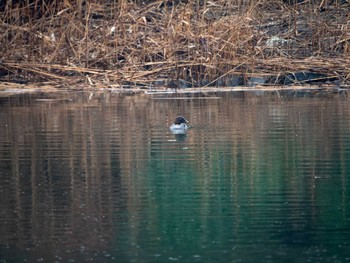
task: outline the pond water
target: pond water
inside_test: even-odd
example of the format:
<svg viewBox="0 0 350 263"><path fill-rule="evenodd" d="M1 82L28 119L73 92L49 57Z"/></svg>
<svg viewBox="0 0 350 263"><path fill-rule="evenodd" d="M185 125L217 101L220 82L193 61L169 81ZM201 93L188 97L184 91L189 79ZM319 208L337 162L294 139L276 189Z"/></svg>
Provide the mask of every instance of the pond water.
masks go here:
<svg viewBox="0 0 350 263"><path fill-rule="evenodd" d="M107 93L66 93L23 95L0 99L0 263L17 262L345 262L350 260L350 103L347 91L334 93L316 92L266 92L262 91L188 95L130 95ZM174 135L168 129L176 115L184 115L192 126L186 134Z"/></svg>

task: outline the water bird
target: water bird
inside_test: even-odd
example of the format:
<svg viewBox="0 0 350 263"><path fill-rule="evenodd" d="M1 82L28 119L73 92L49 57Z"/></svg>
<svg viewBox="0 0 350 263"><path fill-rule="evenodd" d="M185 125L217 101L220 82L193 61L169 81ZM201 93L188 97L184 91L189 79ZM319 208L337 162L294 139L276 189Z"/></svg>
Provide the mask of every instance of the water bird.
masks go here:
<svg viewBox="0 0 350 263"><path fill-rule="evenodd" d="M189 127L187 124L190 121L186 120L183 116L177 116L173 124L170 127L171 132L174 134L182 134L186 133L186 132Z"/></svg>

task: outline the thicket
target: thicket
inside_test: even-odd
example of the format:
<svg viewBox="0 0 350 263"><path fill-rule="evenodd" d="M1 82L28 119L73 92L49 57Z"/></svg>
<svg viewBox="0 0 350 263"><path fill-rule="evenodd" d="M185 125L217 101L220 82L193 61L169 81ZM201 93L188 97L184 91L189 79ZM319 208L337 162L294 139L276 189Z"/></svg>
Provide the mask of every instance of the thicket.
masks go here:
<svg viewBox="0 0 350 263"><path fill-rule="evenodd" d="M123 85L166 86L179 86L179 80L193 86L218 85L233 85L238 76L243 85L251 78L261 77L268 79L270 84L276 84L282 75L304 72L318 73L325 80L335 80L345 85L350 79L350 4L344 0L326 1L307 0L303 1L295 0L286 1L278 0L238 0L234 1L214 0L161 1L93 0L49 0L33 0L0 2L0 80L5 81L43 81L70 85L81 82L102 87L118 87Z"/></svg>

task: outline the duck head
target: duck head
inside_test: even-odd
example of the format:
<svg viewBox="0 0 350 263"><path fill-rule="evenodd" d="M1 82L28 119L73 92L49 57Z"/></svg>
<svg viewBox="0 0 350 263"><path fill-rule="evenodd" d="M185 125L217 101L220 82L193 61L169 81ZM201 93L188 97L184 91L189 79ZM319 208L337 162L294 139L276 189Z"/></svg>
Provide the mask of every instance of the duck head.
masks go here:
<svg viewBox="0 0 350 263"><path fill-rule="evenodd" d="M174 124L179 125L183 123L185 123L185 124L189 122L184 118L185 117L179 116L177 117L176 118L174 122Z"/></svg>

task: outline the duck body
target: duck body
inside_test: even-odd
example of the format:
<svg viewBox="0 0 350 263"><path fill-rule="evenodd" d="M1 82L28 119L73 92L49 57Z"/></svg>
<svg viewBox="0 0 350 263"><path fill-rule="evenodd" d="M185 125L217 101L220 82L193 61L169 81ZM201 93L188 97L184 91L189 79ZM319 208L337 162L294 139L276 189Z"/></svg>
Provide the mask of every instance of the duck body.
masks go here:
<svg viewBox="0 0 350 263"><path fill-rule="evenodd" d="M184 117L180 116L178 118L177 116L174 122L169 128L173 134L185 134L189 127L187 124L188 122Z"/></svg>

